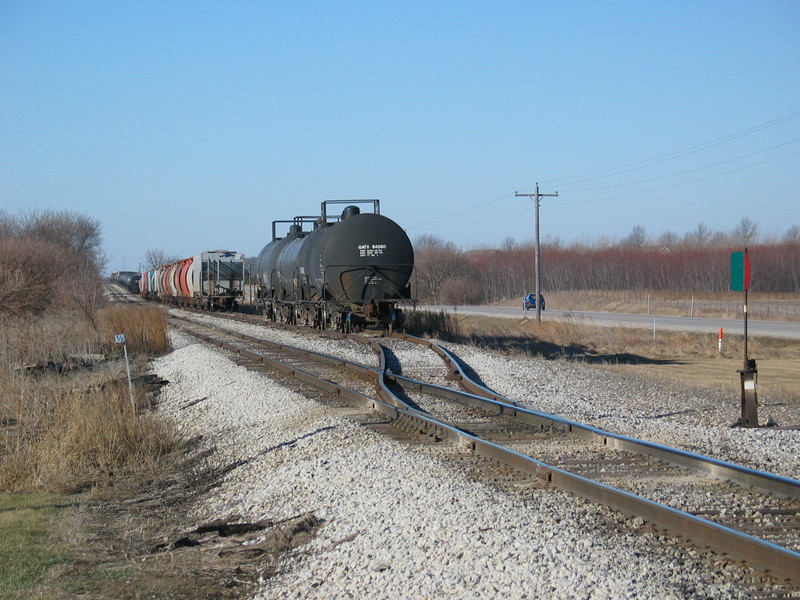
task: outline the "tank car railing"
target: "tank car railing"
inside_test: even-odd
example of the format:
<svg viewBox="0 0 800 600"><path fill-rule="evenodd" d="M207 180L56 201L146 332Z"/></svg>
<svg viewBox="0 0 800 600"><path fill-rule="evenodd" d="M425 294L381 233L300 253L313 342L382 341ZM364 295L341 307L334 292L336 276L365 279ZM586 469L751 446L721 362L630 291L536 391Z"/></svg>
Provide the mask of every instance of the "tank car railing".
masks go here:
<svg viewBox="0 0 800 600"><path fill-rule="evenodd" d="M303 230L303 225L308 224L315 225L320 218L317 216L297 216L290 220L278 220L272 221L272 241L282 239L287 236L279 237L277 235L277 231L276 224L286 224L299 225L301 233L308 233Z"/></svg>
<svg viewBox="0 0 800 600"><path fill-rule="evenodd" d="M380 214L380 199L341 199L339 200L326 200L322 202L321 209L322 223L328 223L327 208L327 204L346 204L350 205L355 204L373 204L373 214Z"/></svg>

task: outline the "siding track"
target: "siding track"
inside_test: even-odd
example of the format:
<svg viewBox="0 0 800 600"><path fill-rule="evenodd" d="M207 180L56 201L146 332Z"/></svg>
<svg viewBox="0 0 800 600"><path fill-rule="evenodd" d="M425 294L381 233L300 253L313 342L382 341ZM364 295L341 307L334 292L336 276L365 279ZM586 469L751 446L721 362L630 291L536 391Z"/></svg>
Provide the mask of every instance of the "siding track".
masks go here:
<svg viewBox="0 0 800 600"><path fill-rule="evenodd" d="M608 432L551 415L527 409L471 380L460 363L441 346L409 336L397 336L387 344L414 344L426 347L440 356L448 385L439 385L399 374L403 372L427 379L433 378L433 370L426 367L403 368L398 362L396 348L388 353L396 357L387 368L387 351L378 340L346 335L346 339L368 345L376 358L359 362L278 344L182 319L178 328L236 354L240 363L262 371L266 365L325 391L327 395L378 412L371 418L359 409L353 415L374 429L394 428L396 437L421 436L429 441L448 441L535 477L544 485L553 485L654 524L674 534L766 570L778 577L800 583L800 481L735 465L718 460ZM455 389L456 383L469 391Z"/></svg>

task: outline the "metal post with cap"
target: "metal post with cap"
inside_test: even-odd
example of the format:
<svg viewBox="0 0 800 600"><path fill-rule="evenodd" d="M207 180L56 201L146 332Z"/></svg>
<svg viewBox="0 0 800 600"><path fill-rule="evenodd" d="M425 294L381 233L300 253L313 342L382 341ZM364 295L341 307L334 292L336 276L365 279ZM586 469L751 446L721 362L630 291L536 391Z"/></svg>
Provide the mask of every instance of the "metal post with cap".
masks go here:
<svg viewBox="0 0 800 600"><path fill-rule="evenodd" d="M749 359L748 352L748 291L750 286L751 272L749 255L746 247L743 252L732 252L731 257L731 289L735 291L744 291L744 303L743 307L744 325L744 352L743 369L738 371L740 375L741 393L741 416L738 424L744 427L758 427L757 404L757 368L755 359Z"/></svg>

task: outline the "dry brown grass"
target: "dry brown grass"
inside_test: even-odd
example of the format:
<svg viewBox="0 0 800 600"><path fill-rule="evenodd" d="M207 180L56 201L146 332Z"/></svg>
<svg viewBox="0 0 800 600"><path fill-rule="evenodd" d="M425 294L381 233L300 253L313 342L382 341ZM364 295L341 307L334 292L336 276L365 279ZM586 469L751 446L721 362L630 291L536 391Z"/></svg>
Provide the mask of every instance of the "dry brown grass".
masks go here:
<svg viewBox="0 0 800 600"><path fill-rule="evenodd" d="M415 310L405 312L404 330L411 335L437 337L444 340L454 340L461 337L461 332L457 318L447 313L443 312L421 311Z"/></svg>
<svg viewBox="0 0 800 600"><path fill-rule="evenodd" d="M122 348L114 344L114 333L125 333L129 340L128 349L133 361L138 365L149 355L161 353L168 349L166 322L162 311L154 307L114 306L98 312L96 329L76 314L46 315L36 319L6 320L0 337L0 489L13 490L40 488L61 492L79 489L125 470L151 466L171 448L172 436L165 426L152 416L139 410L146 402L147 391L139 385L133 387L133 408L123 361L119 360ZM95 362L87 362L89 355Z"/></svg>
<svg viewBox="0 0 800 600"><path fill-rule="evenodd" d="M514 319L473 316L462 316L457 319L458 335L464 339L491 345L501 345L531 354L538 354L550 358L560 357L601 362L615 362L614 357L620 358L616 362L650 362L657 360L680 360L692 358L722 358L743 356L743 335L726 335L722 356L719 351L717 334L659 330L654 339L652 330L645 328L607 327L593 326L581 320L547 321L537 324L535 319ZM750 336L747 350L751 356L775 359L800 357L800 341Z"/></svg>
<svg viewBox="0 0 800 600"><path fill-rule="evenodd" d="M142 306L126 304L115 304L105 309L100 313L99 324L103 342L109 345L113 345L114 334L124 333L127 339L128 351L135 354L140 353L161 354L169 350L169 343L166 314L161 308L154 306Z"/></svg>

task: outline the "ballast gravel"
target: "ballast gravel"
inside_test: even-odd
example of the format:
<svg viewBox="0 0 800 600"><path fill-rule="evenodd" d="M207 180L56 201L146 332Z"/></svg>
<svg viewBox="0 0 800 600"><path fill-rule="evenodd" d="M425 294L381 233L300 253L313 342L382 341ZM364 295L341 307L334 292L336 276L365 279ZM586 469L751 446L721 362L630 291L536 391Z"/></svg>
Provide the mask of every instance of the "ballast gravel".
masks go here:
<svg viewBox="0 0 800 600"><path fill-rule="evenodd" d="M218 466L239 463L190 515L200 523L238 513L246 520L283 519L312 511L323 523L314 540L286 555L276 576L264 581L255 598L362 598L366 599L477 598L660 598L751 598L768 591L768 583L708 552L676 541L650 528L639 519L629 519L563 492L546 488L515 491L471 480L446 459L458 449L404 445L363 428L332 409L302 397L270 379L236 365L219 353L173 332L173 352L153 362L153 371L170 382L162 392L158 409L187 436L202 435ZM518 400L521 394L538 408L639 437L676 445L730 459L796 477L800 452L800 431L732 430L710 423L698 397L687 414L685 398L658 397L656 388L627 391L624 384L614 390L611 377L593 389L594 374L581 373L582 367L528 359L512 359L465 346L454 349L489 386Z"/></svg>

